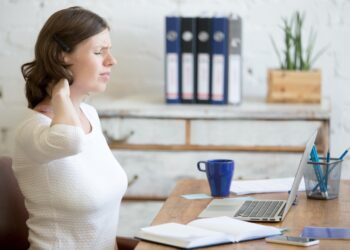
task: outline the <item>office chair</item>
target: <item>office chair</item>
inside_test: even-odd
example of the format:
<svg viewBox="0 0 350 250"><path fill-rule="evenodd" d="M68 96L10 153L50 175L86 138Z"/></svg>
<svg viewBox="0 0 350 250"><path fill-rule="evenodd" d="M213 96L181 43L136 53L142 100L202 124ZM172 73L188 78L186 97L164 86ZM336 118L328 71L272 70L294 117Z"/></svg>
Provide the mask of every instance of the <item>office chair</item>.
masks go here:
<svg viewBox="0 0 350 250"><path fill-rule="evenodd" d="M13 250L24 250L29 248L28 235L28 228L25 221L28 219L28 213L24 204L24 199L17 182L12 169L12 158L4 156L0 158L0 249ZM117 240L118 250L131 250L137 245L138 241L134 239L125 237L118 237Z"/></svg>
<svg viewBox="0 0 350 250"><path fill-rule="evenodd" d="M10 157L0 157L0 249L13 250L21 250L28 249L29 245L27 238L28 238L28 228L26 224L26 221L28 217L28 213L24 205L24 199L19 187L11 166L12 165L12 161Z"/></svg>

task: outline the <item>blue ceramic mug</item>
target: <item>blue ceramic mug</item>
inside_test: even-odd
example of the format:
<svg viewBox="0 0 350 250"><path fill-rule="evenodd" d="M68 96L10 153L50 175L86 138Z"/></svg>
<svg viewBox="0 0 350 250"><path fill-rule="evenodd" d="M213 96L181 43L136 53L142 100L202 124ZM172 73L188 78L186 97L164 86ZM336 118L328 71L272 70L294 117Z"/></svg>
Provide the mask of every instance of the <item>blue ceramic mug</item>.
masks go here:
<svg viewBox="0 0 350 250"><path fill-rule="evenodd" d="M225 159L213 159L215 160L202 161L198 161L197 166L198 170L206 173L210 188L212 196L220 197L224 197L229 196L230 192L230 187L234 170L234 161Z"/></svg>

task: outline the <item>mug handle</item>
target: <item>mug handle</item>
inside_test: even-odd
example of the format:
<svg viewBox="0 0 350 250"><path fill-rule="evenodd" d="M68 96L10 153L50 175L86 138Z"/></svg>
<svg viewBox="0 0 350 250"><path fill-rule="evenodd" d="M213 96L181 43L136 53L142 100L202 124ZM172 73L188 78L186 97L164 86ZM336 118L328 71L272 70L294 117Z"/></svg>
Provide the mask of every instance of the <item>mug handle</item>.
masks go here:
<svg viewBox="0 0 350 250"><path fill-rule="evenodd" d="M197 168L199 171L206 172L206 168L207 162L205 161L199 161L197 164ZM202 169L201 166L202 162L205 166L205 169Z"/></svg>

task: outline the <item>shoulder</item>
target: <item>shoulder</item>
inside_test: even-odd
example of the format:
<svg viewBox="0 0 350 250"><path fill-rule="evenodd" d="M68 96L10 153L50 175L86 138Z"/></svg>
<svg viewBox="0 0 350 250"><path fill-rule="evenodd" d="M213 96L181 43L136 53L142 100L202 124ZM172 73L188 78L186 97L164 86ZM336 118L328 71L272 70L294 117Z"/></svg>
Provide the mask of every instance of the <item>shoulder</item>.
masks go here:
<svg viewBox="0 0 350 250"><path fill-rule="evenodd" d="M24 119L17 125L15 133L15 140L17 143L22 141L29 136L39 129L46 128L50 127L51 122L50 118L42 114L32 110L29 110L28 113Z"/></svg>
<svg viewBox="0 0 350 250"><path fill-rule="evenodd" d="M16 129L16 131L17 133L24 130L26 131L27 130L30 128L34 128L40 126L50 126L51 122L51 119L45 115L35 111L31 110L30 110L27 115L18 125Z"/></svg>

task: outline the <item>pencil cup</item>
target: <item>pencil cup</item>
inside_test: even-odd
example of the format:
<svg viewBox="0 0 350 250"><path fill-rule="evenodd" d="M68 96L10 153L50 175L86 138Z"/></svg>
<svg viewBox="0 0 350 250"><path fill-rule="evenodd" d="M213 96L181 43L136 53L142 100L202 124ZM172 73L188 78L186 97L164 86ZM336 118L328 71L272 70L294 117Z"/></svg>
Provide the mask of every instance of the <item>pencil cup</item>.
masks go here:
<svg viewBox="0 0 350 250"><path fill-rule="evenodd" d="M214 159L216 160L200 161L197 164L198 170L206 173L212 196L219 197L224 197L229 196L230 192L230 187L234 170L234 164L233 160L219 159Z"/></svg>
<svg viewBox="0 0 350 250"><path fill-rule="evenodd" d="M319 162L308 162L308 165L305 170L304 175L305 186L307 197L311 199L322 199L326 200L330 199L334 199L338 197L339 191L341 171L342 160L335 158L330 158L328 162L325 157L321 157Z"/></svg>

